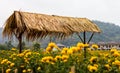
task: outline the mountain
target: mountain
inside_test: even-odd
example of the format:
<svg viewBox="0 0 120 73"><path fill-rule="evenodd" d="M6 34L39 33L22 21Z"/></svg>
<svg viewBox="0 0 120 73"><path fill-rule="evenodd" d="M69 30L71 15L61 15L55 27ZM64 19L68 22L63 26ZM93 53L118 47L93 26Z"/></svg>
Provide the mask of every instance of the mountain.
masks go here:
<svg viewBox="0 0 120 73"><path fill-rule="evenodd" d="M94 41L98 42L102 41L100 42L108 42L113 41L120 42L120 26L116 25L112 23L107 23L99 21L92 21L98 25L98 27L103 31L101 33L94 36L95 41L94 39Z"/></svg>
<svg viewBox="0 0 120 73"><path fill-rule="evenodd" d="M98 27L103 31L100 33L95 33L95 34L92 39L91 42L97 42L95 43L100 42L109 42L113 41L116 42L120 42L120 26L116 25L112 23L108 23L95 20L93 20L94 23L98 25ZM67 46L74 45L81 40L79 38L76 34L73 34L73 35L63 40L58 40L53 37L52 41L57 43L61 43ZM38 40L40 41L37 40L37 42L40 42L42 46L46 46L49 41L49 37L45 38L47 39ZM9 41L7 39L3 39L2 36L2 32L3 28L0 28L0 43L4 43L5 41ZM87 41L89 37L90 37L91 33L87 33ZM28 44L33 44L33 42L28 42L30 43L26 42ZM79 34L82 36L82 33ZM17 41L14 41L15 44Z"/></svg>

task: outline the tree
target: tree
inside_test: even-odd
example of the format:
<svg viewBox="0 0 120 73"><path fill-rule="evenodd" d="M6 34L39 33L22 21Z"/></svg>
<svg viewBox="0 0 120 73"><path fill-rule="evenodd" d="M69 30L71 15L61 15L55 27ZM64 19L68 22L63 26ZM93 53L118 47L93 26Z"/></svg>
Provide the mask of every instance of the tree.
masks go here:
<svg viewBox="0 0 120 73"><path fill-rule="evenodd" d="M5 44L7 49L10 49L14 47L15 46L13 46L11 41L9 41L7 42L6 40Z"/></svg>
<svg viewBox="0 0 120 73"><path fill-rule="evenodd" d="M35 50L39 50L40 48L40 44L37 42L33 44L34 51Z"/></svg>

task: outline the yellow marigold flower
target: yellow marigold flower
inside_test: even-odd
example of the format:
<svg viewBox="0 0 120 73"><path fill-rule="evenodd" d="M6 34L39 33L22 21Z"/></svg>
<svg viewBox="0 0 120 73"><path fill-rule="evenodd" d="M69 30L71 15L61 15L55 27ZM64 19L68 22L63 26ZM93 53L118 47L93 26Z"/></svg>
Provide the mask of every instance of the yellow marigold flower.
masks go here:
<svg viewBox="0 0 120 73"><path fill-rule="evenodd" d="M4 64L4 61L1 61L1 64Z"/></svg>
<svg viewBox="0 0 120 73"><path fill-rule="evenodd" d="M44 62L51 63L49 62L53 61L53 57L51 56L46 56L48 57L43 57L41 61Z"/></svg>
<svg viewBox="0 0 120 73"><path fill-rule="evenodd" d="M96 72L97 71L97 67L89 65L88 66L88 70L91 72Z"/></svg>
<svg viewBox="0 0 120 73"><path fill-rule="evenodd" d="M13 51L14 51L17 49L15 48L10 49Z"/></svg>
<svg viewBox="0 0 120 73"><path fill-rule="evenodd" d="M27 57L31 55L32 53L31 52L27 52L25 55L25 57Z"/></svg>
<svg viewBox="0 0 120 73"><path fill-rule="evenodd" d="M61 54L66 54L67 52L63 50L62 49Z"/></svg>
<svg viewBox="0 0 120 73"><path fill-rule="evenodd" d="M84 46L84 44L82 43L77 43L77 47L83 48Z"/></svg>
<svg viewBox="0 0 120 73"><path fill-rule="evenodd" d="M24 49L23 54L27 54L25 53L32 51L29 49L25 50Z"/></svg>
<svg viewBox="0 0 120 73"><path fill-rule="evenodd" d="M118 57L116 56L120 56L120 53L119 55L118 51L115 51L113 54L113 56Z"/></svg>
<svg viewBox="0 0 120 73"><path fill-rule="evenodd" d="M92 48L97 49L98 49L98 45L97 44L94 44L93 43Z"/></svg>
<svg viewBox="0 0 120 73"><path fill-rule="evenodd" d="M67 52L67 54L73 54L73 50L69 49Z"/></svg>
<svg viewBox="0 0 120 73"><path fill-rule="evenodd" d="M29 62L26 58L25 61L26 63L30 63Z"/></svg>
<svg viewBox="0 0 120 73"><path fill-rule="evenodd" d="M62 60L66 60L70 57L66 55L62 55Z"/></svg>
<svg viewBox="0 0 120 73"><path fill-rule="evenodd" d="M61 52L61 54L67 54L67 51L70 49L66 48L63 48Z"/></svg>
<svg viewBox="0 0 120 73"><path fill-rule="evenodd" d="M66 60L63 60L63 62L67 62L69 60L64 59Z"/></svg>
<svg viewBox="0 0 120 73"><path fill-rule="evenodd" d="M89 44L84 44L84 47L89 47Z"/></svg>
<svg viewBox="0 0 120 73"><path fill-rule="evenodd" d="M48 59L47 58L46 63L50 63L50 60Z"/></svg>
<svg viewBox="0 0 120 73"><path fill-rule="evenodd" d="M48 46L46 49L46 51L51 52L53 48L52 48Z"/></svg>
<svg viewBox="0 0 120 73"><path fill-rule="evenodd" d="M89 61L92 63L97 62L97 57L93 56L95 57L91 57Z"/></svg>
<svg viewBox="0 0 120 73"><path fill-rule="evenodd" d="M103 53L99 53L99 56L103 56Z"/></svg>
<svg viewBox="0 0 120 73"><path fill-rule="evenodd" d="M47 58L45 57L43 57L41 61L42 62L46 62Z"/></svg>
<svg viewBox="0 0 120 73"><path fill-rule="evenodd" d="M48 45L48 46L54 48L52 47L56 47L56 44L52 42L51 41Z"/></svg>
<svg viewBox="0 0 120 73"><path fill-rule="evenodd" d="M8 60L9 59L5 59L1 61L1 64L3 64L7 62Z"/></svg>
<svg viewBox="0 0 120 73"><path fill-rule="evenodd" d="M64 48L61 50L67 51L68 49L69 48Z"/></svg>
<svg viewBox="0 0 120 73"><path fill-rule="evenodd" d="M73 52L73 53L77 52L77 47L72 47L70 48Z"/></svg>
<svg viewBox="0 0 120 73"><path fill-rule="evenodd" d="M110 68L109 64L105 64L105 66L104 64L105 68L109 70Z"/></svg>
<svg viewBox="0 0 120 73"><path fill-rule="evenodd" d="M12 54L11 54L10 58L12 58L16 56L16 54L14 53Z"/></svg>
<svg viewBox="0 0 120 73"><path fill-rule="evenodd" d="M91 51L91 49L89 48L87 48L87 51Z"/></svg>
<svg viewBox="0 0 120 73"><path fill-rule="evenodd" d="M61 60L62 57L61 56L57 56L53 59L55 59L55 61Z"/></svg>
<svg viewBox="0 0 120 73"><path fill-rule="evenodd" d="M8 61L7 60L7 64L10 64L12 62Z"/></svg>
<svg viewBox="0 0 120 73"><path fill-rule="evenodd" d="M104 57L108 57L110 55L108 54L104 54Z"/></svg>
<svg viewBox="0 0 120 73"><path fill-rule="evenodd" d="M2 60L5 62L6 62L9 60L7 59Z"/></svg>
<svg viewBox="0 0 120 73"><path fill-rule="evenodd" d="M35 53L34 54L39 55L41 54L37 52L33 52Z"/></svg>
<svg viewBox="0 0 120 73"><path fill-rule="evenodd" d="M53 60L53 57L52 56L48 56L47 59L51 61Z"/></svg>
<svg viewBox="0 0 120 73"><path fill-rule="evenodd" d="M108 63L112 62L110 61L112 60L108 59Z"/></svg>
<svg viewBox="0 0 120 73"><path fill-rule="evenodd" d="M16 56L20 57L23 57L24 55L25 54L21 53Z"/></svg>
<svg viewBox="0 0 120 73"><path fill-rule="evenodd" d="M37 69L38 71L41 70L41 67L38 67Z"/></svg>
<svg viewBox="0 0 120 73"><path fill-rule="evenodd" d="M116 61L112 62L112 64L119 66L120 66L120 61L118 60L114 60Z"/></svg>
<svg viewBox="0 0 120 73"><path fill-rule="evenodd" d="M6 73L10 73L11 69L7 69L6 72Z"/></svg>
<svg viewBox="0 0 120 73"><path fill-rule="evenodd" d="M10 67L12 67L16 64L12 63L11 62Z"/></svg>
<svg viewBox="0 0 120 73"><path fill-rule="evenodd" d="M26 73L27 71L25 69L21 72Z"/></svg>
<svg viewBox="0 0 120 73"><path fill-rule="evenodd" d="M115 48L113 48L109 51L112 53L116 52L118 50Z"/></svg>
<svg viewBox="0 0 120 73"><path fill-rule="evenodd" d="M98 68L98 65L97 64L93 64L95 65L93 66Z"/></svg>
<svg viewBox="0 0 120 73"><path fill-rule="evenodd" d="M77 47L77 50L80 51L83 49L81 47Z"/></svg>
<svg viewBox="0 0 120 73"><path fill-rule="evenodd" d="M31 69L27 69L28 72L31 72Z"/></svg>

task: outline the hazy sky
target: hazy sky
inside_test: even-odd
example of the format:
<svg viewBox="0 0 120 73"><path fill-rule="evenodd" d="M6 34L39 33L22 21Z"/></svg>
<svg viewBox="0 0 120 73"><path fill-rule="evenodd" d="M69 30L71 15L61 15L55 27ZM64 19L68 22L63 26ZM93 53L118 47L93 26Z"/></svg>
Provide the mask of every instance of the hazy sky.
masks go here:
<svg viewBox="0 0 120 73"><path fill-rule="evenodd" d="M90 19L91 20L98 20L106 22L111 22L117 24L115 25L120 25L120 0L0 0L0 26L4 26L3 25L6 20L14 11L14 10L18 10L19 12L19 10L29 12L39 13L53 15L67 16L78 17L85 17Z"/></svg>

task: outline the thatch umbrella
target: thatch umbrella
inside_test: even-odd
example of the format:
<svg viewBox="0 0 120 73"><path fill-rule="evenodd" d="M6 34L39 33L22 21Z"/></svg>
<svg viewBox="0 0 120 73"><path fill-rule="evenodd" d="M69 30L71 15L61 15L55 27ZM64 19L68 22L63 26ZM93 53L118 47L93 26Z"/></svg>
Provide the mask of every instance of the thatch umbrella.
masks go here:
<svg viewBox="0 0 120 73"><path fill-rule="evenodd" d="M58 38L64 38L74 33L87 32L98 32L102 31L97 27L98 26L89 20L90 19L84 18L80 18L68 17L52 15L39 14L26 12L16 11L14 11L14 12L7 20L5 24L4 30L3 31L3 35L4 37L8 36L8 38L12 38L14 34L19 41L19 45L20 44L22 40L22 36L24 36L27 38L25 39L32 40L40 38L43 38L50 35L52 36L56 36ZM21 51L21 45L20 47L20 53Z"/></svg>

